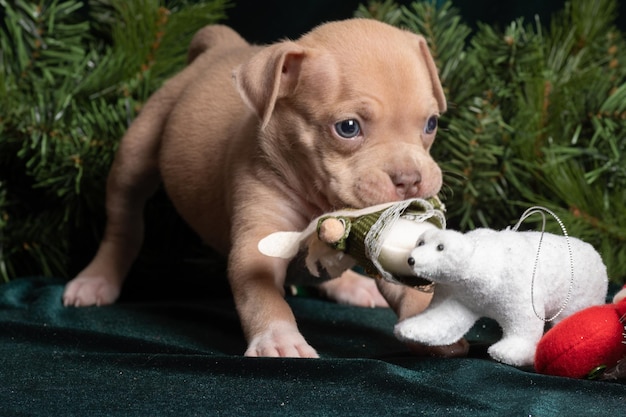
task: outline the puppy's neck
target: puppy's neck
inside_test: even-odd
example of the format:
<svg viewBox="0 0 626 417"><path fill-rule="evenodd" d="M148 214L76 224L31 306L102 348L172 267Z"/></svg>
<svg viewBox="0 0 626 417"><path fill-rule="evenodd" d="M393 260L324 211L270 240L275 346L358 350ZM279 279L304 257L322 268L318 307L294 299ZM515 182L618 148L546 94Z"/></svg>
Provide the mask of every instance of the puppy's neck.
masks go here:
<svg viewBox="0 0 626 417"><path fill-rule="evenodd" d="M269 141L264 142L265 146L261 145L260 152L263 156L260 161L266 168L265 172L271 172L272 178L268 179L276 189L280 191L288 200L293 202L295 207L300 211L307 223L320 215L337 209L329 199L325 191L326 185L320 183L319 176L315 171L308 156L300 153L294 148L289 151L280 146L268 145L273 142Z"/></svg>
<svg viewBox="0 0 626 417"><path fill-rule="evenodd" d="M323 214L334 210L335 208L330 202L324 192L318 185L313 182L313 178L304 171L300 172L292 169L287 170L275 171L277 176L276 185L289 200L293 202L307 222Z"/></svg>

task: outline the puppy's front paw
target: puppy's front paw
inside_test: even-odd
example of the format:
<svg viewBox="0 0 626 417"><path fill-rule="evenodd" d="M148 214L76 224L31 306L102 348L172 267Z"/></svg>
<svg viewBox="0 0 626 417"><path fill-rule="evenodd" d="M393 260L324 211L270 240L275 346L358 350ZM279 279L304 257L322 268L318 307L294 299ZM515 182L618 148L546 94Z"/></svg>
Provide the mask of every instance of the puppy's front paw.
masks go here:
<svg viewBox="0 0 626 417"><path fill-rule="evenodd" d="M95 305L98 306L112 304L118 297L120 293L121 285L114 281L105 277L79 276L68 283L65 288L63 298L63 304L67 307L71 306L78 307L82 307Z"/></svg>
<svg viewBox="0 0 626 417"><path fill-rule="evenodd" d="M320 285L320 289L323 294L329 298L341 304L345 304L363 307L389 307L387 302L378 289L375 280L359 274L351 270L347 270L339 277L326 282Z"/></svg>
<svg viewBox="0 0 626 417"><path fill-rule="evenodd" d="M289 357L312 358L318 358L317 352L311 347L293 324L283 322L281 323L274 323L269 329L254 337L250 342L248 348L245 353L245 356L252 357Z"/></svg>

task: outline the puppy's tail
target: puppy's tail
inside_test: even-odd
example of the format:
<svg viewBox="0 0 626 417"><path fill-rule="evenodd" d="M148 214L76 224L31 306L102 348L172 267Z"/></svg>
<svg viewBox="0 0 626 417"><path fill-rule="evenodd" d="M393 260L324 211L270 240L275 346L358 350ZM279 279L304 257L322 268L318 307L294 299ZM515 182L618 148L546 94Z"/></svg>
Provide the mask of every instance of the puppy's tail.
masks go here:
<svg viewBox="0 0 626 417"><path fill-rule="evenodd" d="M217 46L230 48L237 47L247 46L248 44L241 36L228 26L222 25L209 25L199 30L193 37L188 50L188 65L192 62L201 54L207 50Z"/></svg>

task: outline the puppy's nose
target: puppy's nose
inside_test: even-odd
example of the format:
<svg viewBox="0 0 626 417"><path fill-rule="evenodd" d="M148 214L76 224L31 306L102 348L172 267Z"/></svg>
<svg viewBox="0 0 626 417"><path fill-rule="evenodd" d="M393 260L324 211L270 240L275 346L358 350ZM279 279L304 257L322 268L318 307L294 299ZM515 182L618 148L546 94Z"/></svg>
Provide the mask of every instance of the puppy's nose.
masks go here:
<svg viewBox="0 0 626 417"><path fill-rule="evenodd" d="M417 171L412 172L400 172L389 175L396 189L396 192L400 198L405 199L412 198L417 196L419 191L419 185L421 181L421 174Z"/></svg>

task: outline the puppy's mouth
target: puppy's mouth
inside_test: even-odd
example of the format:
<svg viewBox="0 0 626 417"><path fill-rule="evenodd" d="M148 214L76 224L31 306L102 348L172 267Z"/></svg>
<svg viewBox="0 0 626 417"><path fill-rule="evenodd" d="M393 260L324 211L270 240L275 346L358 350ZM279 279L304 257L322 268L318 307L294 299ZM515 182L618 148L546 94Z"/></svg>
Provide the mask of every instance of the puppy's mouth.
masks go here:
<svg viewBox="0 0 626 417"><path fill-rule="evenodd" d="M402 284L418 290L422 292L430 293L434 291L435 282L434 282L422 277L410 275L406 275L402 276L394 276L395 279Z"/></svg>

